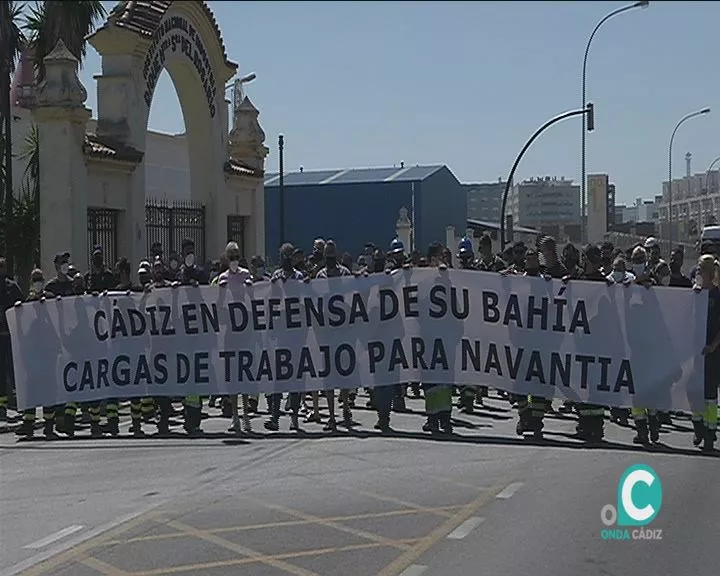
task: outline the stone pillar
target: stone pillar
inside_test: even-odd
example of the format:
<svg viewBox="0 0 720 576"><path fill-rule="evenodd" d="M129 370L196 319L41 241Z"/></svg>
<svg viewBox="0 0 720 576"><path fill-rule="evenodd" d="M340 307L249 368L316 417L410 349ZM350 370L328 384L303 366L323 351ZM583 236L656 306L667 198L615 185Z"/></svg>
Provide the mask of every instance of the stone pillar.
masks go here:
<svg viewBox="0 0 720 576"><path fill-rule="evenodd" d="M236 103L233 113L233 127L229 134L228 141L228 159L254 170L259 174L264 174L265 159L269 153L269 149L264 145L266 136L259 122L259 112L246 95L241 101ZM251 206L251 214L248 218L246 239L248 243L246 250L249 256L258 255L266 256L265 237L265 207L264 182L261 175L252 191ZM232 214L229 207L225 216Z"/></svg>
<svg viewBox="0 0 720 576"><path fill-rule="evenodd" d="M396 223L396 236L403 244L407 252L411 250L411 239L412 223L408 216L408 209L402 206L399 211L399 217Z"/></svg>
<svg viewBox="0 0 720 576"><path fill-rule="evenodd" d="M44 79L37 88L34 116L38 127L40 150L40 218L41 264L47 279L54 276L53 257L58 252L69 251L74 261L81 270L86 269L88 252L87 239L87 173L84 154L85 129L92 112L83 105L88 95L77 75L78 62L60 39L55 47L44 59L46 74Z"/></svg>
<svg viewBox="0 0 720 576"><path fill-rule="evenodd" d="M458 242L456 235L454 226L446 226L446 238L445 245L451 252L452 265L455 266L456 264L456 257Z"/></svg>

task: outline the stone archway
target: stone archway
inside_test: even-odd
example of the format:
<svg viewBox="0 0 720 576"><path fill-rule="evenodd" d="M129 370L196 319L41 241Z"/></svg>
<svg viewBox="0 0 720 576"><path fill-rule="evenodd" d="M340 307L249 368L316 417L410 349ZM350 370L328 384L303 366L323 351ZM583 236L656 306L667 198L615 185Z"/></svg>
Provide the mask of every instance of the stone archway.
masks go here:
<svg viewBox="0 0 720 576"><path fill-rule="evenodd" d="M118 218L119 251L136 263L147 255L146 229L145 164L144 156L149 113L159 75L165 69L173 81L185 120L190 164L191 200L205 207L205 254L218 255L226 243L229 217L237 214L238 196L251 194L238 203L252 207L250 228L253 232L250 244L256 249L264 249L264 245L258 245L259 231L255 231L265 216L256 209L265 207L254 200L262 192L262 167L250 169L231 158L228 149L228 118L224 87L237 71L237 65L229 61L217 22L204 1L122 1L114 8L104 26L98 29L88 40L102 56L102 74L97 77L98 112L97 127L90 143L136 154L134 164L126 173L125 197ZM252 179L252 185L235 185L233 178ZM238 188L236 196L231 193L233 187Z"/></svg>

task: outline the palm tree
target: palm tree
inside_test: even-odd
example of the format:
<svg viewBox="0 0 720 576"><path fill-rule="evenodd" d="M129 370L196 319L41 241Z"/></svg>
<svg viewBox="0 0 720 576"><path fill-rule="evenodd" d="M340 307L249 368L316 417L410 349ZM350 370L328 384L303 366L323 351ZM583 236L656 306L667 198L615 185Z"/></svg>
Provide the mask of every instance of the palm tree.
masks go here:
<svg viewBox="0 0 720 576"><path fill-rule="evenodd" d="M43 59L57 44L58 40L62 39L67 48L77 59L81 63L85 56L87 44L86 37L94 30L96 23L106 15L106 11L101 1L57 0L48 0L42 3L38 2L31 8L27 17L25 27L29 34L31 44L33 48L33 57L37 76L35 81L39 82L44 79L45 71Z"/></svg>
<svg viewBox="0 0 720 576"><path fill-rule="evenodd" d="M15 64L25 45L25 38L20 25L20 21L23 5L11 0L0 2L0 75L0 110L4 125L2 148L4 170L2 175L4 186L4 198L0 196L0 200L5 200L1 204L4 208L2 221L6 230L8 229L13 208L12 150L12 124L10 95L11 83L10 78L15 68ZM7 252L7 246L0 245L0 252ZM10 269L12 269L12 262L10 258Z"/></svg>

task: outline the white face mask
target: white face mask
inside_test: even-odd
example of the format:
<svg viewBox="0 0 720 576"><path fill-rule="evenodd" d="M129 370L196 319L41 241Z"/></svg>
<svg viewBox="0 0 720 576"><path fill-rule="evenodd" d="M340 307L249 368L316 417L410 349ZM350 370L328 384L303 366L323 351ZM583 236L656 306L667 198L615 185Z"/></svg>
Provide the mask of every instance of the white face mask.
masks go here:
<svg viewBox="0 0 720 576"><path fill-rule="evenodd" d="M231 272L236 273L239 268L239 261L235 260L233 260L229 262L229 268Z"/></svg>
<svg viewBox="0 0 720 576"><path fill-rule="evenodd" d="M184 261L186 266L191 267L194 265L195 261L195 255L191 253L186 255Z"/></svg>
<svg viewBox="0 0 720 576"><path fill-rule="evenodd" d="M626 274L624 271L616 270L615 269L612 273L612 279L616 282L620 282L625 278Z"/></svg>
<svg viewBox="0 0 720 576"><path fill-rule="evenodd" d="M60 267L60 272L66 276L69 270L69 264L67 263L63 263Z"/></svg>
<svg viewBox="0 0 720 576"><path fill-rule="evenodd" d="M33 291L36 293L40 293L43 289L44 283L41 281L36 281L32 283Z"/></svg>

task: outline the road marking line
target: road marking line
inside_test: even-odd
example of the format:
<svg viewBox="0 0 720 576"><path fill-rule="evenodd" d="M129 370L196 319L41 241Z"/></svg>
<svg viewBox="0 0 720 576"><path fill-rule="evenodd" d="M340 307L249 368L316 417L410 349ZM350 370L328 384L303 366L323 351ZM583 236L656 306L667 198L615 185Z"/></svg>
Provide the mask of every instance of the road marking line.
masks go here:
<svg viewBox="0 0 720 576"><path fill-rule="evenodd" d="M345 486L339 486L333 483L327 483L334 487L383 502L392 503L406 508L418 510L427 509L427 507L411 502L405 500L368 491L357 488ZM443 512L434 512L435 515L447 518L453 517L451 513Z"/></svg>
<svg viewBox="0 0 720 576"><path fill-rule="evenodd" d="M470 532L481 524L484 520L484 518L478 517L471 517L456 528L449 534L447 535L447 539L455 540L459 540L463 539L470 534Z"/></svg>
<svg viewBox="0 0 720 576"><path fill-rule="evenodd" d="M80 563L106 576L130 576L130 573L122 570L93 557L89 557L81 560Z"/></svg>
<svg viewBox="0 0 720 576"><path fill-rule="evenodd" d="M40 576L61 565L84 555L90 550L99 546L104 542L125 533L133 528L146 522L155 514L159 504L154 504L138 512L126 515L85 533L78 538L73 539L56 547L39 553L0 572L1 576L14 576L22 572L23 576Z"/></svg>
<svg viewBox="0 0 720 576"><path fill-rule="evenodd" d="M87 552L104 544L149 521L158 514L159 508L185 496L192 495L198 485L190 484L173 495L144 507L134 512L119 517L52 548L43 551L6 569L0 569L0 576L15 576L22 572L24 576L39 576L74 559L87 555ZM274 449L263 449L258 456L245 460L242 465L256 464L276 458L286 452L298 449L309 442L309 440L292 440ZM227 473L217 475L213 480L220 484L224 481L236 477L237 473L234 469Z"/></svg>
<svg viewBox="0 0 720 576"><path fill-rule="evenodd" d="M321 519L326 522L340 522L356 520L371 519L424 514L432 515L438 512L451 511L458 511L463 505L454 505L434 508L420 509L394 510L385 512L358 514L345 516L325 517ZM248 531L272 528L291 527L316 524L315 520L306 520L300 519L245 525L229 526L218 528L211 528L204 531L210 534L218 534ZM124 540L120 539L107 541L103 545L110 546L140 542L165 540L186 537L181 531L172 533L156 534L134 537ZM170 518L162 520L158 518L157 520L163 522L170 520Z"/></svg>
<svg viewBox="0 0 720 576"><path fill-rule="evenodd" d="M411 565L398 576L419 576L427 570L427 566L419 565Z"/></svg>
<svg viewBox="0 0 720 576"><path fill-rule="evenodd" d="M399 574L451 532L456 527L472 516L480 509L494 500L496 495L507 485L508 479L493 486L465 506L452 517L447 520L427 536L423 538L414 546L380 571L376 576L395 576Z"/></svg>
<svg viewBox="0 0 720 576"><path fill-rule="evenodd" d="M507 486L506 488L496 495L496 499L510 499L520 487L522 487L524 483L522 482L516 482Z"/></svg>
<svg viewBox="0 0 720 576"><path fill-rule="evenodd" d="M24 546L24 549L28 549L35 550L43 548L61 539L71 535L83 529L85 527L81 525L71 525L44 538Z"/></svg>
<svg viewBox="0 0 720 576"><path fill-rule="evenodd" d="M177 573L199 573L212 569L246 565L265 562L272 560L287 560L298 558L328 555L328 554L380 548L386 547L384 544L369 542L367 543L357 544L338 547L290 552L273 555L248 558L242 558L189 565L176 566L145 571L133 572L131 576L160 576ZM402 541L408 544L414 544L420 539L408 539Z"/></svg>
<svg viewBox="0 0 720 576"><path fill-rule="evenodd" d="M410 549L410 546L398 542L363 530L353 528L337 523L281 505L262 501L254 497L252 502L261 503L264 507L282 512L286 514L300 518L315 524L323 526L353 535L366 540L379 543L383 543L387 546L397 548L404 551Z"/></svg>
<svg viewBox="0 0 720 576"><path fill-rule="evenodd" d="M255 559L266 557L263 553L257 551L235 543L217 536L210 534L178 521L171 521L164 524L173 529L184 532L189 536L197 538L242 555ZM297 576L320 576L319 574L293 565L284 561L267 558L260 562Z"/></svg>

